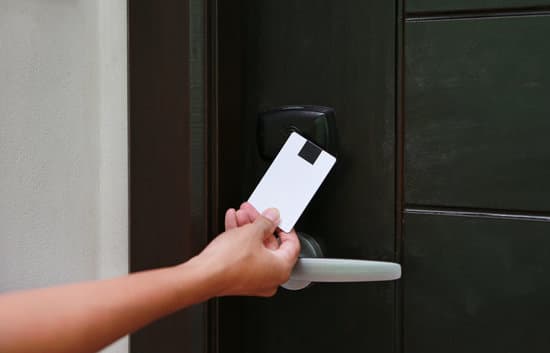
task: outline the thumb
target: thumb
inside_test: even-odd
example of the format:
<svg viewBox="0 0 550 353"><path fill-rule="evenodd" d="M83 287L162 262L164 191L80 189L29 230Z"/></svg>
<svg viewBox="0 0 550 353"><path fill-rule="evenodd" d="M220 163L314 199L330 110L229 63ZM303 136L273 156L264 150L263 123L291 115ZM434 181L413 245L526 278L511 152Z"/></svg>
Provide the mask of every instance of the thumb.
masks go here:
<svg viewBox="0 0 550 353"><path fill-rule="evenodd" d="M254 222L253 224L257 231L262 234L263 237L273 234L279 223L280 219L280 215L278 210L274 208L269 208L262 213Z"/></svg>

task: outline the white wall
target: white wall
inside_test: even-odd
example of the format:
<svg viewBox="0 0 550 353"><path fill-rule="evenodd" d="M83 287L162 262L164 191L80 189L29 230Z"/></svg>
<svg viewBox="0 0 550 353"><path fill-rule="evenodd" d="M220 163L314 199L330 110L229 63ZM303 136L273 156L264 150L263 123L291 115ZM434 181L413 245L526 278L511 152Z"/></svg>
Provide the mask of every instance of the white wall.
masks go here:
<svg viewBox="0 0 550 353"><path fill-rule="evenodd" d="M0 0L0 291L46 286L69 282L115 276L128 271L127 168L126 24L126 0ZM124 340L109 348L108 352L127 352L127 341Z"/></svg>

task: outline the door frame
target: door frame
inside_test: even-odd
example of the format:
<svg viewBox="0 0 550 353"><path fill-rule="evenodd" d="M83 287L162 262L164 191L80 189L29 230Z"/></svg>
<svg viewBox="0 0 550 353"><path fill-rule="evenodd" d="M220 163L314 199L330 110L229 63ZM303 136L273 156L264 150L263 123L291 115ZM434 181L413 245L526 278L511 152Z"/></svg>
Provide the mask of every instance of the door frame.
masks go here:
<svg viewBox="0 0 550 353"><path fill-rule="evenodd" d="M215 48L215 40L209 35L217 1L212 0L156 1L128 0L128 50L129 200L129 267L131 272L178 264L197 254L218 231L217 143L218 139L216 99L215 58L210 51ZM178 352L201 353L217 351L217 299L199 304L153 323L130 336L130 352Z"/></svg>

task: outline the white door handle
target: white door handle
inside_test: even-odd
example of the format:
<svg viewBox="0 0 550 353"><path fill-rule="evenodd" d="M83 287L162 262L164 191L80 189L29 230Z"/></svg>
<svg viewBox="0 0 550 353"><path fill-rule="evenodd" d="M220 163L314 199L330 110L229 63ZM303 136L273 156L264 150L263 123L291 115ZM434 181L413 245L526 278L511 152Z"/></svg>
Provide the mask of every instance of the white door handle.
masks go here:
<svg viewBox="0 0 550 353"><path fill-rule="evenodd" d="M312 282L355 282L378 281L387 281L399 279L401 276L401 266L397 263L377 261L360 260L337 259L317 257L302 257L298 259L289 279L282 287L291 290L297 290L305 288ZM320 248L314 239L302 233L299 235L302 246L302 252L314 256L320 255Z"/></svg>
<svg viewBox="0 0 550 353"><path fill-rule="evenodd" d="M377 281L386 281L399 279L401 276L401 266L396 263L376 261L321 258L299 258L293 270L289 281L282 285L285 289L296 290L306 288L312 282L354 282Z"/></svg>

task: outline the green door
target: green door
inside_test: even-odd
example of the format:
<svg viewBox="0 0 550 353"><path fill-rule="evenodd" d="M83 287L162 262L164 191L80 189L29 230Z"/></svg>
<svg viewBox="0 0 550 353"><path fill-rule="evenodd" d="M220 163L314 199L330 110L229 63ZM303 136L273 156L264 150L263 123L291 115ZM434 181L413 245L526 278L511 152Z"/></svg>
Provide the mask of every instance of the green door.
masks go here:
<svg viewBox="0 0 550 353"><path fill-rule="evenodd" d="M258 155L256 127L258 112L282 105L324 105L335 109L339 144L338 162L296 228L311 235L323 245L326 257L396 261L395 204L395 161L396 3L389 1L250 0L242 6L242 121L241 143L246 157L241 162L245 182L240 199L246 199L268 166ZM351 352L370 347L377 352L393 352L396 348L396 282L380 283L316 284L301 291L293 292L282 289L271 299L223 299L220 304L220 352L256 353ZM236 204L222 204L222 210Z"/></svg>
<svg viewBox="0 0 550 353"><path fill-rule="evenodd" d="M258 156L256 127L258 112L282 105L323 105L335 108L339 149L337 165L296 227L321 242L327 257L397 261L404 265L401 281L377 283L317 284L298 292L281 289L273 299L225 298L219 302L219 351L223 353L384 352L432 353L447 352L550 352L549 324L550 266L550 42L549 1L452 1L418 0L402 1L302 0L250 0L241 2L238 27L225 27L239 34L235 44L220 42L222 68L234 67L219 76L237 80L227 95L235 98L221 108L222 128L225 120L238 123L239 129L220 130L227 146L238 144L221 174L242 176L243 186L239 191L221 189L220 209L235 206L234 199L246 199L269 164ZM220 23L230 23L222 9ZM239 118L227 113L237 110Z"/></svg>
<svg viewBox="0 0 550 353"><path fill-rule="evenodd" d="M549 1L446 1L417 0L408 2L404 33L404 101L405 140L403 289L404 351L409 352L550 352L550 337L547 333L550 322L550 222L550 74L550 19L543 5Z"/></svg>

